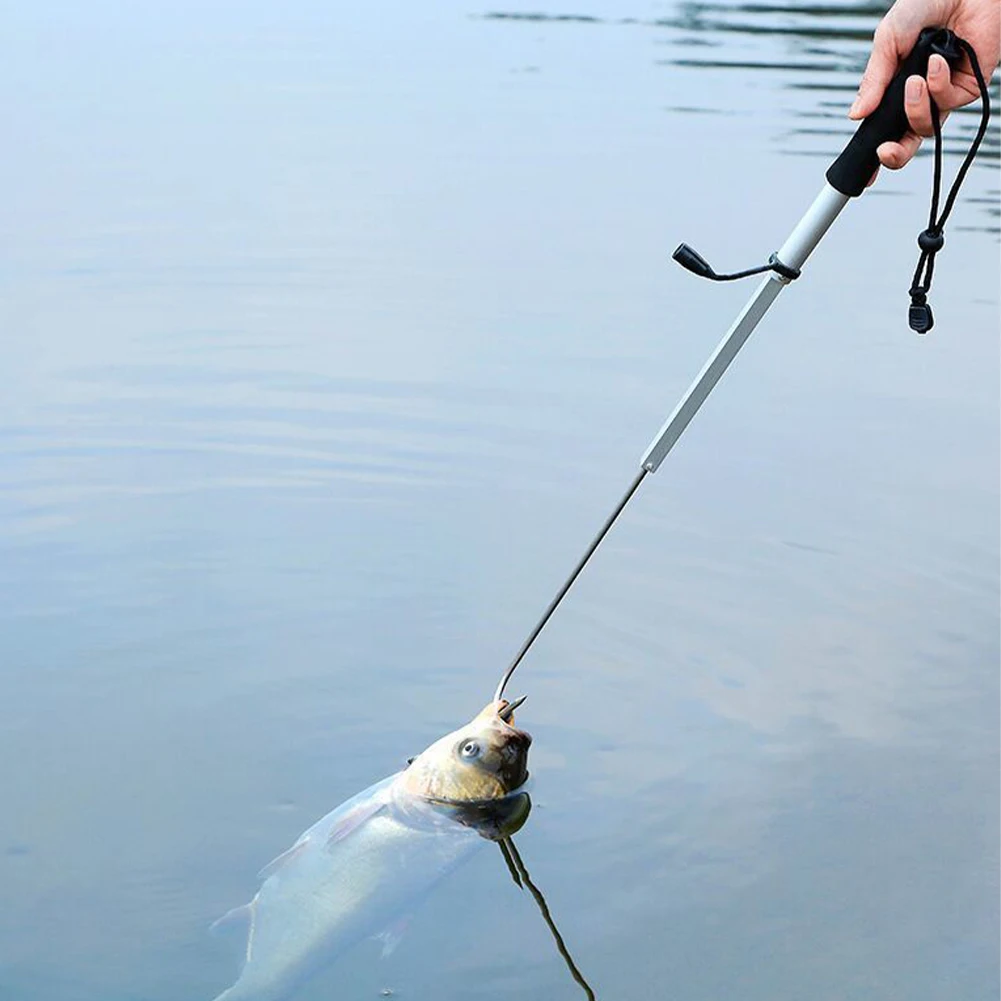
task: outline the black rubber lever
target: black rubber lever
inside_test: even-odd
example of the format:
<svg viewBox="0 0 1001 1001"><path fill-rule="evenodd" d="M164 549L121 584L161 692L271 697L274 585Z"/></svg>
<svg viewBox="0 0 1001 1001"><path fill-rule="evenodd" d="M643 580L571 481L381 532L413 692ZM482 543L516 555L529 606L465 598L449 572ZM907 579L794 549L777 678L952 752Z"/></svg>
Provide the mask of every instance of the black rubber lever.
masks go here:
<svg viewBox="0 0 1001 1001"><path fill-rule="evenodd" d="M927 76L929 58L933 54L943 55L952 69L959 65L963 55L954 35L949 29L931 27L922 30L914 47L888 86L877 109L862 122L845 148L827 171L826 177L829 184L844 195L855 197L862 193L879 164L877 149L884 141L900 141L909 128L904 105L904 89L907 78L913 75Z"/></svg>

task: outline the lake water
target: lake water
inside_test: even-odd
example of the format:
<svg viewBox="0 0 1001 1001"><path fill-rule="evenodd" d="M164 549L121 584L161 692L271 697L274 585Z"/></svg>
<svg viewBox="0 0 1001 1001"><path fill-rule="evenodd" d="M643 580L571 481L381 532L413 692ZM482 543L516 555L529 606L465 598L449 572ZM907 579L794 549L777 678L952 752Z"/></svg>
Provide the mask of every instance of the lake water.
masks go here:
<svg viewBox="0 0 1001 1001"><path fill-rule="evenodd" d="M126 6L97 2L9 6L0 53L6 144L0 224L0 886L0 1000L13 1001L207 1001L235 978L240 948L205 932L212 919L254 893L256 871L316 818L479 710L528 630L636 471L641 453L753 287L702 283L669 261L682 239L727 271L764 261L808 206L851 128L845 117L881 6L575 2L568 7L234 2ZM950 224L931 296L938 324L924 339L906 328L907 292L931 193L929 155L853 202L766 320L661 470L648 481L518 672L509 691L530 696L518 722L533 734L534 811L516 844L599 1000L990 999L998 996L999 414L999 145L996 119ZM364 943L301 994L301 999L581 999L531 897L514 886L495 847L489 845L430 899L390 958ZM978 121L973 109L947 122L948 149L960 153Z"/></svg>

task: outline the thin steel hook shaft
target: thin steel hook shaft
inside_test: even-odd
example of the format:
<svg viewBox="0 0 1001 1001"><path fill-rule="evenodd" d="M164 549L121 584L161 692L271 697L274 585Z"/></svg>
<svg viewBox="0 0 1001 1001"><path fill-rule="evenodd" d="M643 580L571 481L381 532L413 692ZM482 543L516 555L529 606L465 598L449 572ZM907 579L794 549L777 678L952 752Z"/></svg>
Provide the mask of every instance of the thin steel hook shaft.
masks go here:
<svg viewBox="0 0 1001 1001"><path fill-rule="evenodd" d="M500 700L508 682L516 669L584 568L632 497L649 471L644 467L636 476L629 488L593 540L584 554L545 611L533 629L502 677L494 696L494 701Z"/></svg>

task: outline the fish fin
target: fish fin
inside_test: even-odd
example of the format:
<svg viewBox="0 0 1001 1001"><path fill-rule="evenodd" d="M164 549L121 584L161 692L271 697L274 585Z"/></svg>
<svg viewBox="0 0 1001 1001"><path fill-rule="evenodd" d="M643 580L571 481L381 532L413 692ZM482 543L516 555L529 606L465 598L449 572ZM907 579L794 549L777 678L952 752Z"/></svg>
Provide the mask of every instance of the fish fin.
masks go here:
<svg viewBox="0 0 1001 1001"><path fill-rule="evenodd" d="M251 961L255 934L256 918L256 907L258 895L249 903L232 909L214 922L210 927L210 932L217 933L242 925L247 930L247 941L245 959L247 963Z"/></svg>
<svg viewBox="0 0 1001 1001"><path fill-rule="evenodd" d="M214 921L209 927L210 933L217 934L241 926L249 928L253 920L253 902L232 909Z"/></svg>
<svg viewBox="0 0 1001 1001"><path fill-rule="evenodd" d="M249 964L253 957L253 952L256 930L256 905L258 898L255 894L255 897L249 906L250 916L250 925L248 931L245 958L245 962Z"/></svg>
<svg viewBox="0 0 1001 1001"><path fill-rule="evenodd" d="M385 929L374 937L382 943L381 957L386 958L396 949L409 927L412 914L408 913L395 920Z"/></svg>
<svg viewBox="0 0 1001 1001"><path fill-rule="evenodd" d="M258 872L258 879L265 880L279 871L301 854L310 843L311 839L308 835L302 838L291 847L273 859Z"/></svg>
<svg viewBox="0 0 1001 1001"><path fill-rule="evenodd" d="M390 801L384 789L380 789L371 797L368 789L355 798L358 802L349 801L334 811L327 826L325 844L329 847L346 837L386 807ZM301 836L297 842L262 868L258 874L259 879L265 880L293 861L312 844L324 836L324 824L326 818L316 824ZM384 785L391 780L385 780L380 786Z"/></svg>
<svg viewBox="0 0 1001 1001"><path fill-rule="evenodd" d="M376 799L359 805L344 813L329 830L327 836L326 845L327 849L343 840L364 825L368 821L385 809L387 802Z"/></svg>

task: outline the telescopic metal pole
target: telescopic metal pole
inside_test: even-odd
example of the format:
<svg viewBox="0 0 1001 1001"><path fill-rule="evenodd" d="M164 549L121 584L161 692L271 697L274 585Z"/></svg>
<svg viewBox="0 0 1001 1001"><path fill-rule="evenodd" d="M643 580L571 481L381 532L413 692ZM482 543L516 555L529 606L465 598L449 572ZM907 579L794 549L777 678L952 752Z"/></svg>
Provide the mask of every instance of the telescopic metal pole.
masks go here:
<svg viewBox="0 0 1001 1001"><path fill-rule="evenodd" d="M655 472L668 454L757 325L783 289L792 280L774 272L763 280L644 454L640 465L649 472ZM805 262L849 200L848 196L826 184L776 255L779 263L798 272Z"/></svg>
<svg viewBox="0 0 1001 1001"><path fill-rule="evenodd" d="M638 474L532 630L505 672L496 690L494 701L501 699L508 682L519 664L648 473L655 472L674 446L761 319L790 279L773 273L761 283L642 457ZM826 184L776 256L780 263L798 272L850 198Z"/></svg>
<svg viewBox="0 0 1001 1001"><path fill-rule="evenodd" d="M829 167L825 186L774 257L780 270L796 276L851 197L860 196L878 165L877 148L883 141L899 139L909 127L903 104L903 91L907 76L915 74L926 76L930 55L937 52L955 66L962 55L951 32L936 28L926 28L885 92L879 108L862 123L838 159ZM536 624L502 676L493 700L500 700L514 672L648 473L656 472L776 298L792 277L774 272L761 283L643 455L638 474Z"/></svg>

